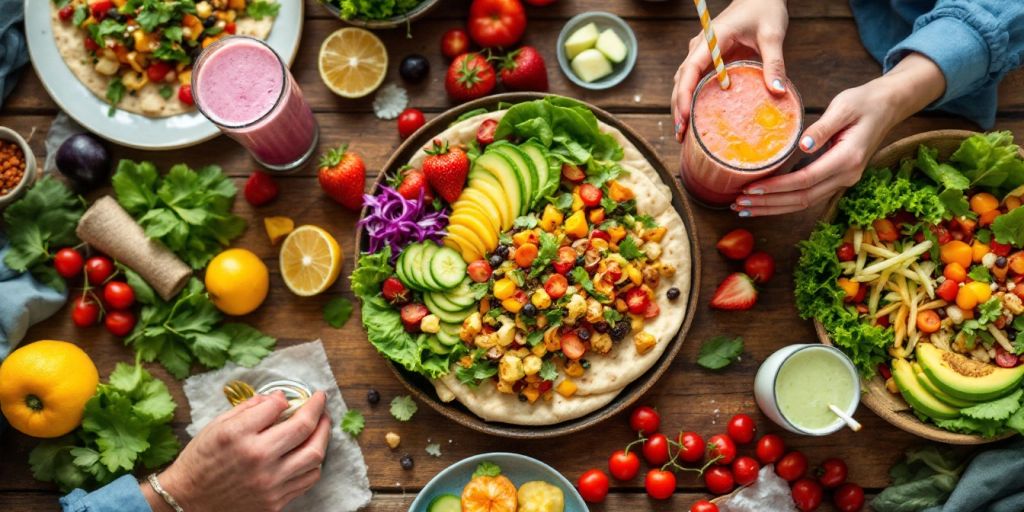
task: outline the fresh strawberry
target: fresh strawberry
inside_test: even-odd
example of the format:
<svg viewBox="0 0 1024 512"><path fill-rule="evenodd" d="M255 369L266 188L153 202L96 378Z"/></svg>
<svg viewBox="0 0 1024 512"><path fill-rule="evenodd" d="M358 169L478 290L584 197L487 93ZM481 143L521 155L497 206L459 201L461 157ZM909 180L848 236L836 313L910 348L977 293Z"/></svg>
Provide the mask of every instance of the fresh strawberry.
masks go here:
<svg viewBox="0 0 1024 512"><path fill-rule="evenodd" d="M409 291L397 277L392 276L385 279L382 285L382 295L389 303L397 305L403 305L407 303L409 299Z"/></svg>
<svg viewBox="0 0 1024 512"><path fill-rule="evenodd" d="M183 103L190 106L194 105L194 98L192 93L192 89L190 84L184 84L179 87L178 94L178 99Z"/></svg>
<svg viewBox="0 0 1024 512"><path fill-rule="evenodd" d="M402 307L400 311L400 318L406 330L410 332L418 332L420 329L420 323L423 318L429 314L429 310L422 304L412 303Z"/></svg>
<svg viewBox="0 0 1024 512"><path fill-rule="evenodd" d="M752 308L757 302L758 293L751 278L745 274L737 272L731 274L719 285L712 298L710 305L713 309L728 310L746 310Z"/></svg>
<svg viewBox="0 0 1024 512"><path fill-rule="evenodd" d="M422 171L410 167L400 172L398 176L391 180L391 185L400 195L409 200L418 200L422 192L424 202L431 203L434 199L434 194L427 181L426 177Z"/></svg>
<svg viewBox="0 0 1024 512"><path fill-rule="evenodd" d="M496 85L496 77L494 69L486 58L476 53L468 53L457 57L451 64L446 75L445 88L450 98L458 102L464 102L482 97L490 93Z"/></svg>
<svg viewBox="0 0 1024 512"><path fill-rule="evenodd" d="M338 148L331 150L321 157L318 178L321 187L327 195L337 202L352 210L358 210L362 207L363 201L365 174L365 165L363 161L356 153L347 151L347 145L343 145Z"/></svg>
<svg viewBox="0 0 1024 512"><path fill-rule="evenodd" d="M427 151L428 156L423 160L422 169L430 186L446 201L450 204L457 200L463 189L469 169L469 159L465 152L457 147L449 147L447 143L435 138L432 149Z"/></svg>
<svg viewBox="0 0 1024 512"><path fill-rule="evenodd" d="M279 187L270 175L261 171L254 171L247 180L244 190L244 195L247 202L254 206L261 206L270 202L276 198L279 192Z"/></svg>
<svg viewBox="0 0 1024 512"><path fill-rule="evenodd" d="M755 282L764 283L771 279L775 272L775 262L773 257L769 254L763 251L759 251L751 254L744 262L744 270Z"/></svg>
<svg viewBox="0 0 1024 512"><path fill-rule="evenodd" d="M494 142L496 130L499 123L494 119L487 119L481 123L477 130L476 138L477 142L482 148Z"/></svg>
<svg viewBox="0 0 1024 512"><path fill-rule="evenodd" d="M740 228L729 232L720 239L716 245L717 249L727 258L734 260L743 260L752 253L754 242L754 238L751 232L745 229Z"/></svg>
<svg viewBox="0 0 1024 512"><path fill-rule="evenodd" d="M545 61L539 52L533 46L524 46L507 55L502 62L499 75L506 88L511 91L540 91L545 92L549 90L547 71Z"/></svg>

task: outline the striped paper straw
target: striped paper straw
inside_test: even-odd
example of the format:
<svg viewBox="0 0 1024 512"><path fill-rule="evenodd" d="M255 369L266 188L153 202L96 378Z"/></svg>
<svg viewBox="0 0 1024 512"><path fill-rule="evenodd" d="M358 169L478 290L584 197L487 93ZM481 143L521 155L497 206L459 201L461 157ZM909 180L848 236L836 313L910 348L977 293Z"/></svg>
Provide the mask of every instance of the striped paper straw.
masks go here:
<svg viewBox="0 0 1024 512"><path fill-rule="evenodd" d="M706 4L706 0L694 0L698 13L703 32L714 64L718 80L722 89L728 89L730 86L730 80L725 67L714 31L711 23L708 9Z"/></svg>

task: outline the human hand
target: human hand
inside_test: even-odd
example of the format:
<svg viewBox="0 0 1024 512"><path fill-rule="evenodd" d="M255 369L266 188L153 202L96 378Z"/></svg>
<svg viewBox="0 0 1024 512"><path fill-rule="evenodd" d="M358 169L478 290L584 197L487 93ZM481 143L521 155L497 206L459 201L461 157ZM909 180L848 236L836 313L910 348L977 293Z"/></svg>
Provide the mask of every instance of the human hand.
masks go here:
<svg viewBox="0 0 1024 512"><path fill-rule="evenodd" d="M795 172L771 177L748 184L731 207L742 217L774 215L803 210L858 182L868 161L893 127L942 96L945 88L945 80L940 69L927 57L914 53L907 56L887 74L858 87L843 91L835 97L819 120L805 130L799 142L800 149L806 153L813 153L831 141L833 145L813 163Z"/></svg>
<svg viewBox="0 0 1024 512"><path fill-rule="evenodd" d="M275 423L288 404L280 392L267 396L257 395L214 419L186 446L176 461L159 476L161 486L188 512L279 511L318 482L330 435L331 422L325 413L326 395L319 390L286 421ZM155 512L171 510L144 482L143 492Z"/></svg>
<svg viewBox="0 0 1024 512"><path fill-rule="evenodd" d="M786 77L782 49L783 42L788 25L788 13L785 0L735 0L711 21L723 58L727 55L751 50L761 56L766 87L774 94L785 94ZM677 141L682 142L688 121L692 96L701 78L712 66L712 58L702 31L689 41L689 52L675 74L675 83L671 99L671 105Z"/></svg>

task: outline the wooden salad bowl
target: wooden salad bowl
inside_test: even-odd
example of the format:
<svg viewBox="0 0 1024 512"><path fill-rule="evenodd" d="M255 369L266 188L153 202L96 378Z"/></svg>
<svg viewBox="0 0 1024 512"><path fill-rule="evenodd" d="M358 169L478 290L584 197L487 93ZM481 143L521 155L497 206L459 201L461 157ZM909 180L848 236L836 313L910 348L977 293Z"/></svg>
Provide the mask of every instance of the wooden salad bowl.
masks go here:
<svg viewBox="0 0 1024 512"><path fill-rule="evenodd" d="M475 415L457 401L446 403L439 399L432 384L423 376L410 372L388 360L389 367L411 394L442 415L459 424L484 433L508 438L525 439L537 439L557 437L577 432L593 426L629 408L656 383L669 367L681 348L694 317L700 287L701 253L691 206L688 198L673 175L659 159L654 149L635 131L609 113L590 104L586 104L602 122L620 130L638 149L657 171L662 180L672 191L672 204L683 219L691 248L691 284L685 317L676 334L657 363L646 372L623 389L615 399L600 409L578 418L547 426L523 426L497 422L487 422ZM453 108L432 119L400 145L383 167L370 188L370 194L376 194L387 177L393 176L421 148L445 129L464 113L479 109L495 109L499 103L512 104L544 98L547 94L535 93L504 93L475 100ZM360 226L355 234L355 261L366 250L368 239ZM361 219L367 214L365 209L360 214Z"/></svg>
<svg viewBox="0 0 1024 512"><path fill-rule="evenodd" d="M889 393L885 386L885 381L879 374L872 378L862 380L862 395L861 402L883 419L900 429L928 440L949 444L964 445L974 445L994 442L1014 435L1008 434L998 437L987 437L952 432L919 420L901 395ZM939 158L946 159L957 149L964 140L978 132L962 130L935 130L909 136L892 143L878 151L868 163L868 167L885 167L896 168L904 157L915 158L919 145L924 144L937 149ZM843 194L839 193L831 200L823 220L829 223L837 217L839 201ZM832 341L824 326L815 318L814 326L819 339L823 344L832 345ZM1020 152L1024 158L1024 148Z"/></svg>

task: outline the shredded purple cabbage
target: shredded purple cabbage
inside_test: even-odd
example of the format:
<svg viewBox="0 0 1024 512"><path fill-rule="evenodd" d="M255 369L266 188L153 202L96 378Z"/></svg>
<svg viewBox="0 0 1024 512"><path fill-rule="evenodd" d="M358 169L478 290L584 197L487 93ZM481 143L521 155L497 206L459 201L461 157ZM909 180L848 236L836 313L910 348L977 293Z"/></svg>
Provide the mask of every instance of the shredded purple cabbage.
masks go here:
<svg viewBox="0 0 1024 512"><path fill-rule="evenodd" d="M364 195L364 203L368 208L368 213L358 224L365 227L369 238L369 253L375 253L383 249L386 245L391 247L391 262L395 261L403 249L410 243L428 240L439 242L446 233L444 229L448 223L448 213L446 209L434 212L424 200L422 189L418 200L408 200L391 187L382 186L378 195Z"/></svg>

